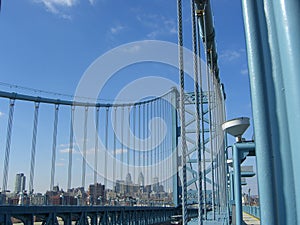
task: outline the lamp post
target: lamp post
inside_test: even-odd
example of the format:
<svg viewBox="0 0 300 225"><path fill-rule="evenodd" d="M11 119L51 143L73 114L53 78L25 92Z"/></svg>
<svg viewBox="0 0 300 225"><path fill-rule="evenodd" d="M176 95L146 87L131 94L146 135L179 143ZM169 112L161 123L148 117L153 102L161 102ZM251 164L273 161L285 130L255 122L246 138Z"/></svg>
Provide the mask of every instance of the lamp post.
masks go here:
<svg viewBox="0 0 300 225"><path fill-rule="evenodd" d="M233 146L233 171L234 175L233 180L234 193L235 213L235 219L236 225L243 225L242 209L242 205L241 182L241 170L240 166L242 153L247 152L254 151L255 147L254 142L244 142L242 136L249 126L249 118L245 117L240 117L226 122L222 125L222 129L228 133L236 138L236 142ZM232 189L232 179L230 179L231 185Z"/></svg>

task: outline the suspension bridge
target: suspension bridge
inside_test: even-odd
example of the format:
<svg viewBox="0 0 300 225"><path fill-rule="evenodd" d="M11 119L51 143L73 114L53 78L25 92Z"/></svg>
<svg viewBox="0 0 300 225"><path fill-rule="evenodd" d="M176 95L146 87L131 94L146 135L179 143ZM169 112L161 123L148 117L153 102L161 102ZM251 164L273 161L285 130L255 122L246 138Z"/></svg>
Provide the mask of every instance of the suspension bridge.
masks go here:
<svg viewBox="0 0 300 225"><path fill-rule="evenodd" d="M253 108L254 140L244 140L242 136L244 131L249 125L249 119L243 117L226 122L225 107L225 91L219 75L218 60L210 1L191 0L191 8L193 55L192 59L194 72L193 91L187 91L186 85L182 13L182 1L178 0L178 62L179 86L166 91L160 96L148 97L137 102L118 102L104 103L100 101L75 97L73 99L48 97L45 93L41 95L27 94L21 92L0 91L1 102L8 105L7 127L4 156L2 186L0 197L0 224L8 225L20 222L27 224L159 224L170 223L173 218L179 218L175 223L190 224L243 224L243 211L260 218L262 224L296 224L299 220L299 166L297 162L300 144L297 135L300 119L295 113L300 111L299 97L300 33L296 19L300 13L299 2L293 1L272 1L242 1ZM32 131L27 128L21 131L31 135L31 147L29 152L25 153L30 155L29 174L16 174L15 191L7 189L13 178L8 175L11 162L11 145L15 142L13 134L19 126L13 118L18 111L18 104L32 107ZM241 178L255 175L252 171L241 167L241 163L249 156L256 156L260 199L260 208L242 207ZM42 179L49 181L48 190L44 193L37 193L35 188L40 181L37 177L36 155L39 150L37 144L42 136L47 136L51 141L48 151L43 152L51 162L48 171L50 176ZM57 161L58 141L65 138L66 147L67 165L64 176L65 186L55 185L58 175ZM237 137L236 142L231 146L227 146L227 133ZM200 54L205 56L205 66L199 59ZM30 177L26 187L26 176ZM30 120L24 113L24 120ZM43 125L52 129L43 129Z"/></svg>

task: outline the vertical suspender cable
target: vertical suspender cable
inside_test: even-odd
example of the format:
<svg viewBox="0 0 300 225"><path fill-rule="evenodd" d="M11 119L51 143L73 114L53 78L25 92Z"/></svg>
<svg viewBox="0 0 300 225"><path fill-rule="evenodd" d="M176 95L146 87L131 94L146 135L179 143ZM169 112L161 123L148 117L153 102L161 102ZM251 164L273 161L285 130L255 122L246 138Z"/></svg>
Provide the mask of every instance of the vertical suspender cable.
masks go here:
<svg viewBox="0 0 300 225"><path fill-rule="evenodd" d="M117 114L117 107L114 107L114 116L113 133L113 157L114 155L113 162L113 185L117 184L116 183L116 132L117 126L116 128Z"/></svg>
<svg viewBox="0 0 300 225"><path fill-rule="evenodd" d="M58 119L59 105L57 104L55 105L54 120L53 136L52 151L52 157L51 172L50 189L51 192L53 190L55 174L55 170L56 154L57 136Z"/></svg>
<svg viewBox="0 0 300 225"><path fill-rule="evenodd" d="M68 190L71 189L72 177L72 158L74 143L74 118L75 106L72 106L71 109L70 129L69 149L69 153L68 170L68 181L67 188Z"/></svg>
<svg viewBox="0 0 300 225"><path fill-rule="evenodd" d="M144 148L145 160L144 167L146 184L149 184L149 176L148 169L145 168L149 168L149 144L148 137L149 139L148 128L148 121L149 123L148 116L149 118L148 104L145 104L144 112L145 118L144 127L145 133L144 137L145 143L145 150Z"/></svg>
<svg viewBox="0 0 300 225"><path fill-rule="evenodd" d="M152 184L154 173L153 170L154 170L153 167L154 169L153 162L153 155L154 147L153 149L154 143L154 133L155 131L153 126L151 126L151 137L150 141L151 139L150 147L151 145L150 156L150 163L151 167L150 174L150 183ZM153 114L154 108L154 104L155 103L151 102L150 109L150 120L152 120L154 115Z"/></svg>
<svg viewBox="0 0 300 225"><path fill-rule="evenodd" d="M107 165L107 161L108 155L107 157L108 152L107 154L108 148L108 121L109 107L106 107L106 113L105 118L106 116L105 123L105 156L104 167L105 171L104 178L104 183L106 189L107 187L107 172L108 170Z"/></svg>
<svg viewBox="0 0 300 225"><path fill-rule="evenodd" d="M132 117L133 125L133 183L135 183L136 179L135 173L136 167L135 169L136 157L136 148L135 144L136 136L135 130L136 126L135 121L136 123L136 107L134 104L133 111L134 109L133 114L133 119Z"/></svg>
<svg viewBox="0 0 300 225"><path fill-rule="evenodd" d="M146 152L147 148L146 150L146 144L145 140L146 140L145 136L146 128L145 119L146 115L147 115L145 110L146 104L143 104L143 114L142 112L143 118L143 147L142 152L143 160L142 164L143 168L144 182L145 185L145 176L146 178L145 169L145 155L147 151Z"/></svg>
<svg viewBox="0 0 300 225"><path fill-rule="evenodd" d="M121 116L121 158L120 162L121 160L120 167L120 177L122 181L123 179L123 165L124 161L123 163L124 157L124 107L122 107Z"/></svg>
<svg viewBox="0 0 300 225"><path fill-rule="evenodd" d="M167 177L166 172L167 172L166 168L167 164L166 162L168 161L163 162L166 158L166 150L167 152L166 144L166 140L167 136L168 135L164 136L162 144L163 146L162 151L161 164L163 177L164 179L163 178L164 191L167 191ZM166 103L165 99L162 99L162 114L163 120L166 124L166 111L165 109Z"/></svg>
<svg viewBox="0 0 300 225"><path fill-rule="evenodd" d="M151 118L151 103L147 104L147 119L146 123L147 129L147 154L147 168L148 168L150 168L150 170L148 169L147 169L148 173L147 175L148 177L148 184L151 184L151 168L152 167L151 160L151 134L149 125Z"/></svg>
<svg viewBox="0 0 300 225"><path fill-rule="evenodd" d="M9 163L10 152L11 140L12 130L13 118L15 101L14 99L10 99L9 112L8 122L7 129L6 143L5 154L3 172L3 182L2 191L5 192L6 192L7 188L8 175Z"/></svg>
<svg viewBox="0 0 300 225"><path fill-rule="evenodd" d="M157 137L158 131L157 122L155 122L154 125L154 147L155 145L154 152L154 166L155 164L154 171L154 176L156 177L158 176L157 171L157 148L158 150L157 141L158 143ZM155 101L154 104L154 115L155 117L159 116L157 114L157 101Z"/></svg>
<svg viewBox="0 0 300 225"><path fill-rule="evenodd" d="M83 149L82 166L82 185L83 189L85 187L86 171L86 160L87 144L87 129L88 113L88 107L86 106L85 105L84 122L84 130L83 145Z"/></svg>
<svg viewBox="0 0 300 225"><path fill-rule="evenodd" d="M140 171L141 173L140 167L141 169L141 105L139 105L138 108L138 136L139 134L138 141L138 159L139 175L137 176L140 176Z"/></svg>
<svg viewBox="0 0 300 225"><path fill-rule="evenodd" d="M160 147L159 142L159 124L158 119L155 124L156 125L156 129L155 133L156 137L155 146L156 144L155 157L155 175L157 183L158 185L159 181L160 177L159 176L159 151ZM157 120L159 117L159 100L157 100L155 101L156 105L155 110L155 116ZM157 190L156 190L158 193L158 187L160 186L156 185Z"/></svg>
<svg viewBox="0 0 300 225"><path fill-rule="evenodd" d="M168 174L167 179L168 177L167 184L167 189L169 192L170 188L170 183L172 175L174 175L171 173L176 171L172 171L172 163L171 165L172 159L172 153L171 149L172 147L172 143L170 138L172 134L172 132L170 124L171 124L170 119L172 118L172 114L169 108L171 101L170 97L172 92L169 93L168 98L165 103L166 105L165 114L166 122L168 130L166 142L166 160L167 158L166 170Z"/></svg>
<svg viewBox="0 0 300 225"><path fill-rule="evenodd" d="M127 175L128 175L130 171L129 170L130 154L130 135L131 131L130 126L130 106L128 106L128 125L129 123L127 134Z"/></svg>
<svg viewBox="0 0 300 225"><path fill-rule="evenodd" d="M197 36L195 6L195 1L191 0L191 6L192 28L192 34L193 52L194 74L194 84L195 104L195 108L196 130L196 141L197 157L198 171L197 175L198 193L198 202L199 206L198 215L198 224L202 224L202 211L201 207L202 195L202 185L201 170L202 172L201 163L201 153L200 132L200 123L199 94L199 90L198 71L198 67Z"/></svg>
<svg viewBox="0 0 300 225"><path fill-rule="evenodd" d="M98 156L99 134L99 109L100 109L97 105L96 110L95 116L96 121L96 125L95 140L94 159L94 200L93 198L94 204L97 204L96 193L97 180L98 166Z"/></svg>
<svg viewBox="0 0 300 225"><path fill-rule="evenodd" d="M182 2L181 0L177 0L178 18L178 44L179 62L179 66L180 88L180 110L181 122L181 126L182 158L182 168L183 178L182 183L183 181L182 190L182 199L183 221L183 225L186 225L188 220L187 215L187 190L186 157L187 146L186 139L185 134L186 136L185 129L185 115L184 94L185 96L184 89L184 71L183 50L183 40L182 19Z"/></svg>
<svg viewBox="0 0 300 225"><path fill-rule="evenodd" d="M38 121L39 104L40 104L39 102L35 102L34 118L33 133L32 139L31 156L30 172L29 189L29 193L32 194L34 190L33 187L34 174L35 164L36 146L37 129Z"/></svg>
<svg viewBox="0 0 300 225"><path fill-rule="evenodd" d="M162 158L163 150L163 143L162 141L160 145L159 160L159 169L160 169L159 173L161 177L162 178L160 178L163 183L163 168L161 163L162 163L163 156ZM160 102L160 106L159 110L160 116L161 121L163 121L162 107L163 105L162 99L160 99L159 102ZM159 142L162 138L162 123L160 123L159 130Z"/></svg>

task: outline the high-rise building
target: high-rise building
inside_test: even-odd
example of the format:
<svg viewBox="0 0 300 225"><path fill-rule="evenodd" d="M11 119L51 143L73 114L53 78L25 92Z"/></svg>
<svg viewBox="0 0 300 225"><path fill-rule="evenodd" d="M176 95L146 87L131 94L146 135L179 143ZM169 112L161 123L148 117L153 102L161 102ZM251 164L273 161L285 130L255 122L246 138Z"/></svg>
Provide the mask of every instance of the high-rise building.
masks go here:
<svg viewBox="0 0 300 225"><path fill-rule="evenodd" d="M132 184L132 180L131 175L129 172L126 177L126 185L131 185Z"/></svg>
<svg viewBox="0 0 300 225"><path fill-rule="evenodd" d="M20 174L16 174L15 187L15 191L13 191L17 194L24 191L25 190L26 180L26 176L22 173L18 173Z"/></svg>
<svg viewBox="0 0 300 225"><path fill-rule="evenodd" d="M140 187L144 187L144 176L142 172L140 172L138 179L138 184Z"/></svg>
<svg viewBox="0 0 300 225"><path fill-rule="evenodd" d="M155 192L159 192L159 178L158 177L154 177L152 181L152 190Z"/></svg>

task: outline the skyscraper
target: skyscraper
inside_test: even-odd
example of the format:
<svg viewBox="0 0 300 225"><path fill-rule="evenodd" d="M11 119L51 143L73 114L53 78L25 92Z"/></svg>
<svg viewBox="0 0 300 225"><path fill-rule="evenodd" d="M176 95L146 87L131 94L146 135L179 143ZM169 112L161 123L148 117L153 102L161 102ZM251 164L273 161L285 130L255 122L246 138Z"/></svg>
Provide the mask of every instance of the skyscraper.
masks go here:
<svg viewBox="0 0 300 225"><path fill-rule="evenodd" d="M131 175L129 172L126 177L126 185L132 185L132 180Z"/></svg>
<svg viewBox="0 0 300 225"><path fill-rule="evenodd" d="M13 191L17 194L24 191L25 190L26 180L26 176L22 173L18 173L20 174L16 174L15 187L15 191Z"/></svg>
<svg viewBox="0 0 300 225"><path fill-rule="evenodd" d="M152 181L152 189L154 192L158 192L159 190L159 178L158 177L154 177Z"/></svg>
<svg viewBox="0 0 300 225"><path fill-rule="evenodd" d="M144 187L144 177L142 172L140 172L138 179L138 184L140 187Z"/></svg>

